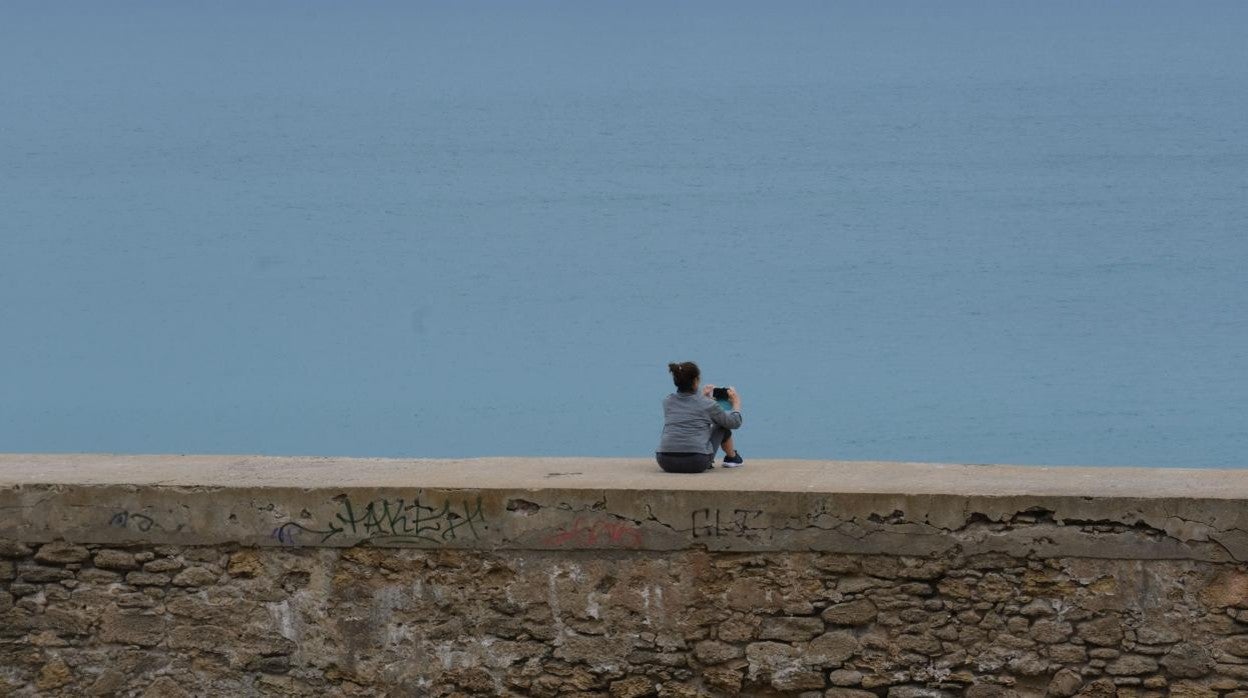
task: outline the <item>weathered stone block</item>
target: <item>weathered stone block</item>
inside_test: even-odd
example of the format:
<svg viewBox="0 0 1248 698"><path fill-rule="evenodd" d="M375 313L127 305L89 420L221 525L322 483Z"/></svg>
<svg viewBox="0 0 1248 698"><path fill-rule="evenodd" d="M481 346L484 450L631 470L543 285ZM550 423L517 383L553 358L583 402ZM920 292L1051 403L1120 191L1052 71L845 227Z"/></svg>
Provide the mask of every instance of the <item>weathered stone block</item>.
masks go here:
<svg viewBox="0 0 1248 698"><path fill-rule="evenodd" d="M1214 666L1214 660L1208 649L1188 642L1176 644L1159 662L1170 676L1181 678L1198 678L1209 674Z"/></svg>
<svg viewBox="0 0 1248 698"><path fill-rule="evenodd" d="M976 580L972 578L947 578L941 580L938 584L938 590L944 596L959 600L968 600L976 597L976 593L975 588Z"/></svg>
<svg viewBox="0 0 1248 698"><path fill-rule="evenodd" d="M727 642L744 642L756 639L760 621L756 618L752 617L747 619L730 619L725 621L718 626L717 635L720 640Z"/></svg>
<svg viewBox="0 0 1248 698"><path fill-rule="evenodd" d="M32 553L32 549L26 544L8 539L0 538L0 558L20 558L28 556Z"/></svg>
<svg viewBox="0 0 1248 698"><path fill-rule="evenodd" d="M1022 607L1019 611L1020 615L1031 618L1046 616L1053 616L1056 612L1052 604L1047 599L1035 599Z"/></svg>
<svg viewBox="0 0 1248 698"><path fill-rule="evenodd" d="M855 594L879 588L886 583L876 578L863 576L856 576L854 577L845 577L841 578L836 581L836 591L841 594Z"/></svg>
<svg viewBox="0 0 1248 698"><path fill-rule="evenodd" d="M697 659L704 664L712 665L744 656L744 650L738 646L721 642L708 640L697 643L694 647L694 654Z"/></svg>
<svg viewBox="0 0 1248 698"><path fill-rule="evenodd" d="M230 650L231 643L238 639L238 633L218 626L196 624L189 626L178 626L171 629L168 634L168 646L172 649L190 649L206 651L226 652Z"/></svg>
<svg viewBox="0 0 1248 698"><path fill-rule="evenodd" d="M900 635L895 640L896 645L900 650L931 656L935 656L941 654L943 650L943 645L939 640L929 635Z"/></svg>
<svg viewBox="0 0 1248 698"><path fill-rule="evenodd" d="M949 563L944 560L919 560L906 558L902 560L903 565L898 573L899 577L907 579L934 580L944 575L949 570Z"/></svg>
<svg viewBox="0 0 1248 698"><path fill-rule="evenodd" d="M1222 609L1228 607L1248 608L1248 573L1241 570L1230 569L1219 571L1207 585L1199 593L1200 600L1211 609Z"/></svg>
<svg viewBox="0 0 1248 698"><path fill-rule="evenodd" d="M570 663L583 663L594 665L618 661L617 658L627 655L629 641L628 637L582 636L573 636L564 638L564 644L554 650L554 656Z"/></svg>
<svg viewBox="0 0 1248 698"><path fill-rule="evenodd" d="M244 578L255 578L264 572L264 566L259 552L253 548L237 552L231 556L226 572L232 576Z"/></svg>
<svg viewBox="0 0 1248 698"><path fill-rule="evenodd" d="M176 586L191 587L200 587L213 585L218 582L219 574L203 567L190 567L177 574L172 580L172 584Z"/></svg>
<svg viewBox="0 0 1248 698"><path fill-rule="evenodd" d="M850 687L860 685L863 678L862 672L854 670L844 669L838 669L829 673L829 681L833 686L842 687Z"/></svg>
<svg viewBox="0 0 1248 698"><path fill-rule="evenodd" d="M776 589L774 584L764 579L752 577L733 580L726 593L726 605L733 610L763 613L779 611L783 603L783 599Z"/></svg>
<svg viewBox="0 0 1248 698"><path fill-rule="evenodd" d="M1033 652L1028 652L1012 658L1008 661L1007 666L1012 673L1024 676L1039 676L1048 673L1049 669L1047 662L1037 654Z"/></svg>
<svg viewBox="0 0 1248 698"><path fill-rule="evenodd" d="M1074 632L1073 626L1068 622L1043 619L1035 622L1029 630L1030 637L1042 643L1049 644L1055 644L1065 642Z"/></svg>
<svg viewBox="0 0 1248 698"><path fill-rule="evenodd" d="M611 698L640 698L657 695L659 686L650 678L636 676L612 682L609 691Z"/></svg>
<svg viewBox="0 0 1248 698"><path fill-rule="evenodd" d="M185 566L181 560L173 557L160 557L142 563L144 572L159 573L163 573L174 572L183 569Z"/></svg>
<svg viewBox="0 0 1248 698"><path fill-rule="evenodd" d="M1225 681L1236 680L1245 682L1248 686L1248 664L1238 663L1222 663L1220 662L1215 664L1214 670L1218 677L1218 681Z"/></svg>
<svg viewBox="0 0 1248 698"><path fill-rule="evenodd" d="M750 679L755 680L761 675L772 675L781 671L803 671L807 668L802 660L802 651L791 645L775 642L754 642L746 646L746 654Z"/></svg>
<svg viewBox="0 0 1248 698"><path fill-rule="evenodd" d="M62 541L57 541L40 546L34 557L37 561L52 564L65 564L82 562L90 558L90 553L86 547Z"/></svg>
<svg viewBox="0 0 1248 698"><path fill-rule="evenodd" d="M791 616L805 616L815 613L816 607L809 600L788 598L783 603L781 607L781 613Z"/></svg>
<svg viewBox="0 0 1248 698"><path fill-rule="evenodd" d="M109 598L118 608L135 608L148 609L155 608L159 605L159 601L154 597L147 594L141 590L129 592L111 594Z"/></svg>
<svg viewBox="0 0 1248 698"><path fill-rule="evenodd" d="M859 641L850 631L836 631L823 634L811 641L807 647L805 657L807 662L815 666L828 667L838 666L855 654L859 648ZM861 674L856 678L861 682Z"/></svg>
<svg viewBox="0 0 1248 698"><path fill-rule="evenodd" d="M1182 639L1181 635L1175 628L1168 625L1154 624L1150 624L1141 627L1135 630L1136 641L1142 644L1148 644L1152 645L1161 644L1170 644L1178 642Z"/></svg>
<svg viewBox="0 0 1248 698"><path fill-rule="evenodd" d="M703 680L707 686L728 695L736 695L740 693L743 682L743 673L735 669L720 667L707 668L702 673Z"/></svg>
<svg viewBox="0 0 1248 698"><path fill-rule="evenodd" d="M1000 603L1010 600L1017 592L1017 585L1002 574L996 573L988 573L976 583L975 596L991 603Z"/></svg>
<svg viewBox="0 0 1248 698"><path fill-rule="evenodd" d="M927 597L934 594L935 590L930 584L919 582L910 582L912 583L902 584L895 588L899 593L910 596Z"/></svg>
<svg viewBox="0 0 1248 698"><path fill-rule="evenodd" d="M133 553L122 550L108 549L103 549L96 552L93 561L94 565L98 568L116 570L131 570L138 569L139 565Z"/></svg>
<svg viewBox="0 0 1248 698"><path fill-rule="evenodd" d="M126 676L120 672L112 669L104 669L94 681L89 686L88 693L93 696L102 696L111 695L119 692L126 686L127 680Z"/></svg>
<svg viewBox="0 0 1248 698"><path fill-rule="evenodd" d="M247 663L247 670L256 671L268 674L282 674L290 671L290 657L283 655L256 658ZM488 684L493 686L488 673L485 669L478 669L473 674L483 677ZM471 687L472 684L459 683L465 687Z"/></svg>
<svg viewBox="0 0 1248 698"><path fill-rule="evenodd" d="M932 632L933 636L943 641L952 642L958 641L961 635L959 627L955 624L950 623L940 627Z"/></svg>
<svg viewBox="0 0 1248 698"><path fill-rule="evenodd" d="M799 642L808 640L823 632L825 624L819 618L805 617L771 617L763 619L759 632L759 638L765 640L776 640L788 642Z"/></svg>
<svg viewBox="0 0 1248 698"><path fill-rule="evenodd" d="M832 554L818 554L812 559L811 563L816 569L827 573L831 576L839 576L852 575L858 571L860 556Z"/></svg>
<svg viewBox="0 0 1248 698"><path fill-rule="evenodd" d="M1123 656L1109 663L1105 669L1108 674L1116 676L1131 676L1155 672L1158 667L1157 661L1151 657L1131 654Z"/></svg>
<svg viewBox="0 0 1248 698"><path fill-rule="evenodd" d="M79 571L77 574L78 581L88 584L96 584L103 585L112 583L121 579L121 575L117 572L113 571L94 568L90 568Z"/></svg>
<svg viewBox="0 0 1248 698"><path fill-rule="evenodd" d="M19 565L17 569L17 578L25 582L39 584L59 581L63 579L73 578L73 572L60 567L52 567L40 565Z"/></svg>
<svg viewBox="0 0 1248 698"><path fill-rule="evenodd" d="M860 560L860 568L864 574L875 577L891 579L897 577L901 569L901 561L897 558L885 556L866 556Z"/></svg>
<svg viewBox="0 0 1248 698"><path fill-rule="evenodd" d="M659 689L657 694L658 698L703 698L705 691L696 686L685 683L680 683L669 681L660 685Z"/></svg>
<svg viewBox="0 0 1248 698"><path fill-rule="evenodd" d="M220 549L212 546L196 546L187 548L182 551L182 555L185 559L197 562L212 563L218 563L222 561L224 554ZM389 554L383 551L383 555Z"/></svg>
<svg viewBox="0 0 1248 698"><path fill-rule="evenodd" d="M1075 695L1081 698L1116 698L1118 694L1117 688L1112 680L1103 678L1094 680L1084 685L1080 691Z"/></svg>
<svg viewBox="0 0 1248 698"><path fill-rule="evenodd" d="M135 571L127 574L125 578L126 582L135 586L163 586L169 583L170 579L168 575Z"/></svg>
<svg viewBox="0 0 1248 698"><path fill-rule="evenodd" d="M47 608L41 617L41 625L61 635L75 635L84 636L90 633L93 622L93 615L89 610L71 606L59 606Z"/></svg>
<svg viewBox="0 0 1248 698"><path fill-rule="evenodd" d="M1248 635L1238 635L1226 638L1219 643L1219 648L1223 651L1238 657L1248 657Z"/></svg>
<svg viewBox="0 0 1248 698"><path fill-rule="evenodd" d="M771 686L781 691L800 691L822 689L828 685L822 672L797 669L781 669L772 674Z"/></svg>
<svg viewBox="0 0 1248 698"><path fill-rule="evenodd" d="M823 611L822 618L826 622L838 625L854 626L867 624L876 618L878 610L870 600L861 599L854 601L832 605Z"/></svg>
<svg viewBox="0 0 1248 698"><path fill-rule="evenodd" d="M36 689L43 691L50 691L68 685L73 679L70 668L61 659L54 659L41 668L35 682Z"/></svg>
<svg viewBox="0 0 1248 698"><path fill-rule="evenodd" d="M144 646L153 646L159 644L164 638L166 623L162 616L146 614L109 611L103 614L99 634L100 641L106 642Z"/></svg>
<svg viewBox="0 0 1248 698"><path fill-rule="evenodd" d="M27 637L26 642L30 645L36 647L66 647L69 643L50 630L44 630Z"/></svg>
<svg viewBox="0 0 1248 698"><path fill-rule="evenodd" d="M1081 623L1077 626L1078 637L1091 644L1103 646L1116 646L1123 640L1124 633L1121 621L1114 615L1101 618Z"/></svg>
<svg viewBox="0 0 1248 698"><path fill-rule="evenodd" d="M1169 698L1217 698L1219 692L1206 685L1188 681L1180 681L1174 683L1169 686Z"/></svg>

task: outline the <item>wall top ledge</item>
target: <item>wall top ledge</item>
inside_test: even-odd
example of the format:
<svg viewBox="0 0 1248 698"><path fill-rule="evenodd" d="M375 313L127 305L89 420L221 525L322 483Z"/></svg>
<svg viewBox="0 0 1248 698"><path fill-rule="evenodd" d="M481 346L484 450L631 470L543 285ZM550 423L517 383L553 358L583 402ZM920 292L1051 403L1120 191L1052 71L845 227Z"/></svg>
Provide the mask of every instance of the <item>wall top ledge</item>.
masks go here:
<svg viewBox="0 0 1248 698"><path fill-rule="evenodd" d="M409 488L413 487L445 489L679 491L934 495L986 497L1044 496L1110 498L1248 500L1248 470L957 464L902 462L751 459L744 468L689 475L663 473L651 459L559 457L496 457L461 459L416 459L210 455L30 454L0 454L0 487L36 485L111 485L262 489Z"/></svg>
<svg viewBox="0 0 1248 698"><path fill-rule="evenodd" d="M1248 470L1139 469L751 459L745 468L690 475L663 474L650 459L570 458L490 458L450 460L178 455L0 454L0 538L34 543L58 540L111 545L398 546L500 550L705 550L739 552L776 550L899 555L922 557L1001 553L1017 556L1248 561Z"/></svg>

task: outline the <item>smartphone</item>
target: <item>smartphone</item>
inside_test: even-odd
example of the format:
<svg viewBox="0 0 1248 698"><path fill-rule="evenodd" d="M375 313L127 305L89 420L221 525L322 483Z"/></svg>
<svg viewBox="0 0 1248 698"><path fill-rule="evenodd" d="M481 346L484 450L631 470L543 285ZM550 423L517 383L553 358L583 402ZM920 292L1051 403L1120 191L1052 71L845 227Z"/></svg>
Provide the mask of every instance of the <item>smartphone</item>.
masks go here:
<svg viewBox="0 0 1248 698"><path fill-rule="evenodd" d="M712 397L717 400L726 400L730 399L729 397L728 388L717 387L712 389Z"/></svg>

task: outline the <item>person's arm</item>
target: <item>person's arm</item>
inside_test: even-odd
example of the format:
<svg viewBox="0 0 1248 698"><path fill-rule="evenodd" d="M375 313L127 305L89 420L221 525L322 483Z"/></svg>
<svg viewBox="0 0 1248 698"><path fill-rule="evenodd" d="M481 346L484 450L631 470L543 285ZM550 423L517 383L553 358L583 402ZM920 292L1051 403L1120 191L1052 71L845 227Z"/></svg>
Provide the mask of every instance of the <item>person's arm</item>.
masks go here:
<svg viewBox="0 0 1248 698"><path fill-rule="evenodd" d="M742 425L741 402L740 397L737 393L734 388L729 387L728 390L729 399L732 405L732 410L727 412L719 408L717 403L711 410L710 415L713 422L720 426L730 430L737 429Z"/></svg>

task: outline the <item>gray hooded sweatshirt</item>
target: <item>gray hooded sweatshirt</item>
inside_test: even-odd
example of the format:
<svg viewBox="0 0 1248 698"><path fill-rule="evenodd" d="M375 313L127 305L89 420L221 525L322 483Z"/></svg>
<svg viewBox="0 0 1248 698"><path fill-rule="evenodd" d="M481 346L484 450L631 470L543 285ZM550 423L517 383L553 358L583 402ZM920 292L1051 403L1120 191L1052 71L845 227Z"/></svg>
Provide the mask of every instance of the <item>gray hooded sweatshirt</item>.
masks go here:
<svg viewBox="0 0 1248 698"><path fill-rule="evenodd" d="M738 411L725 412L715 400L700 393L678 393L669 394L663 401L664 413L664 426L657 451L664 453L688 453L715 454L727 431L739 428L742 423L742 414Z"/></svg>

